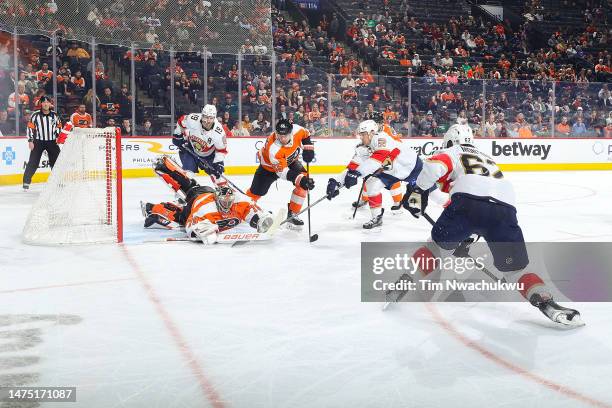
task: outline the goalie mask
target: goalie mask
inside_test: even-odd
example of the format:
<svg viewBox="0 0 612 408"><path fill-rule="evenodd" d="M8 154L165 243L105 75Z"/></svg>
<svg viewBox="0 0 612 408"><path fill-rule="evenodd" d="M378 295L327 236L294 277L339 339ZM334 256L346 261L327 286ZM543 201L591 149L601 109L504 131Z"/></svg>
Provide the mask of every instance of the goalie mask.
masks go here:
<svg viewBox="0 0 612 408"><path fill-rule="evenodd" d="M473 132L471 128L468 124L453 124L444 135L443 144L443 148L448 148L455 145L473 145Z"/></svg>
<svg viewBox="0 0 612 408"><path fill-rule="evenodd" d="M229 212L234 202L235 198L234 191L230 187L224 186L216 189L215 198L216 203L218 208L221 212L225 213Z"/></svg>

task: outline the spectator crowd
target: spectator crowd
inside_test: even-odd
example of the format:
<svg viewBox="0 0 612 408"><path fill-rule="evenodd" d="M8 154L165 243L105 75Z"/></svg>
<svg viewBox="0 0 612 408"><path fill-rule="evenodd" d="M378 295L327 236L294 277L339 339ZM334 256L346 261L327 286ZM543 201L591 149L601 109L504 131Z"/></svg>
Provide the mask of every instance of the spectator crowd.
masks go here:
<svg viewBox="0 0 612 408"><path fill-rule="evenodd" d="M57 71L53 73L53 49L48 38L27 34L18 37L18 79L13 72L14 37L7 33L0 34L0 130L6 136L15 131L15 110L19 110L21 134L31 111L38 108L40 97L53 94L55 80L59 113L67 120L77 112L82 125L100 124L121 126L126 133L147 134L168 134L171 111L177 116L200 109L206 99L217 107L220 120L235 137L258 136L270 133L274 118L286 118L307 128L317 136L350 136L357 123L373 111L381 111L387 123L404 136L439 136L458 118L466 118L480 136L487 137L581 136L612 137L612 96L609 86L611 60L608 44L607 14L600 3L586 0L582 22L573 28L554 30L541 48L533 45L533 32L538 23L556 18L536 0L524 4L524 22L514 30L509 23L493 22L458 12L443 21L439 17L428 20L417 11L419 5L408 0L381 0L339 1L355 18L331 12L312 23L272 8L271 21L262 19L243 24L244 11L236 11L236 1L192 4L179 1L184 20L160 24L169 15L157 16L154 8L141 10L139 23L126 21L135 2L118 0L109 7L92 7L88 21L99 29L107 16L118 18L123 22L105 28L107 35L117 35L126 26L149 46L135 50L137 93L133 96L129 84L131 52L124 47L98 45L94 62L89 44L65 39L80 34L58 22L50 2L38 18L39 29L59 28L59 43L55 50ZM166 43L182 44L177 27L185 27L193 43L211 43L220 38L213 33L204 37L192 36L207 18L227 21L232 16L239 19L232 21L250 34L237 39L241 56L216 53L194 46L171 57ZM23 13L19 0L0 4L0 12L15 19ZM272 23L274 61L259 32ZM131 124L133 103L136 107L136 128Z"/></svg>

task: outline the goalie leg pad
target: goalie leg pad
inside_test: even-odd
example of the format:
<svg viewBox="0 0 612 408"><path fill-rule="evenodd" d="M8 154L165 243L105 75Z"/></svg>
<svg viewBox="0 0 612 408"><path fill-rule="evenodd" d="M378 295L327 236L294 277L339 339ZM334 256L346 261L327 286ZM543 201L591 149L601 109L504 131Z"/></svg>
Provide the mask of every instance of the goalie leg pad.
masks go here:
<svg viewBox="0 0 612 408"><path fill-rule="evenodd" d="M173 203L165 202L166 203L155 204L147 203L144 208L146 213L144 228L150 228L155 226L159 226L170 229L178 227L182 224L181 220L182 216L183 208Z"/></svg>
<svg viewBox="0 0 612 408"><path fill-rule="evenodd" d="M186 195L190 188L197 186L197 182L189 176L185 170L184 170L168 156L162 156L155 161L154 166L155 172L176 192L181 192Z"/></svg>

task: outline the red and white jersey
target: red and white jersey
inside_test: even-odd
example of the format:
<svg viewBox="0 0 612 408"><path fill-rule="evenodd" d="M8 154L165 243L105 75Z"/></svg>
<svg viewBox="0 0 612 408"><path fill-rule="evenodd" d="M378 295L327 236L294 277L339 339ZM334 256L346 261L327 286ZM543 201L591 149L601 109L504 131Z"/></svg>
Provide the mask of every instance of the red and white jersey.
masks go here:
<svg viewBox="0 0 612 408"><path fill-rule="evenodd" d="M196 113L184 115L179 118L174 134L182 133L184 139L189 141L195 153L202 157L208 157L214 154L213 162L219 162L224 161L227 151L227 145L226 134L221 124L215 119L213 126L210 130L206 130L202 127L201 120L202 114Z"/></svg>
<svg viewBox="0 0 612 408"><path fill-rule="evenodd" d="M475 196L487 198L513 206L515 205L515 193L511 183L504 178L502 173L497 165L491 158L474 147L466 145L456 145L447 149L441 150L436 154L424 160L422 170L417 179L416 184L425 191L437 183L441 191L452 194L459 193L464 193Z"/></svg>
<svg viewBox="0 0 612 408"><path fill-rule="evenodd" d="M383 131L373 136L369 145L365 146L369 152L369 156L353 169L349 163L349 169L357 170L363 177L373 173L382 167L384 173L391 175L401 180L406 179L413 170L418 160L417 152L408 145L401 142L395 139L387 133ZM361 149L361 154L365 154L365 150Z"/></svg>

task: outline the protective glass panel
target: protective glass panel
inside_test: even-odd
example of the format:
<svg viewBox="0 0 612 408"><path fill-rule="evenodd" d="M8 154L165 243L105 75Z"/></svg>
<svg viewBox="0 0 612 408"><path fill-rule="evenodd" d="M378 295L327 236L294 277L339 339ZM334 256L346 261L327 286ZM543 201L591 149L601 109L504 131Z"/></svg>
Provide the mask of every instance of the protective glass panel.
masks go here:
<svg viewBox="0 0 612 408"><path fill-rule="evenodd" d="M57 32L60 37L87 41L94 36L99 43L129 46L133 41L142 48L163 45L167 48L172 44L176 50L191 51L205 46L213 52L227 52L238 53L242 46L261 54L272 52L271 9L270 0L225 0L221 2L179 0L173 3L163 0L128 1L114 0L101 0L93 2L52 1L38 5L33 13L20 13L20 9L11 7L12 13L4 12L0 13L0 25L7 27L9 31L16 26L19 33L43 34L50 37L50 33Z"/></svg>
<svg viewBox="0 0 612 408"><path fill-rule="evenodd" d="M14 80L15 76L14 59L14 45L15 39L11 32L0 31L0 132L2 136L14 136L16 131L14 109L14 103L10 102L14 100L15 93Z"/></svg>
<svg viewBox="0 0 612 408"><path fill-rule="evenodd" d="M271 60L268 56L252 55L242 55L242 85L241 98L242 104L241 109L242 121L241 136L266 136L271 133L272 115L272 106L273 102L271 81L272 71Z"/></svg>
<svg viewBox="0 0 612 408"><path fill-rule="evenodd" d="M217 115L226 129L232 132L239 130L239 88L238 79L239 75L237 55L227 54L213 54L209 57L208 82L208 94L209 102L217 107Z"/></svg>

